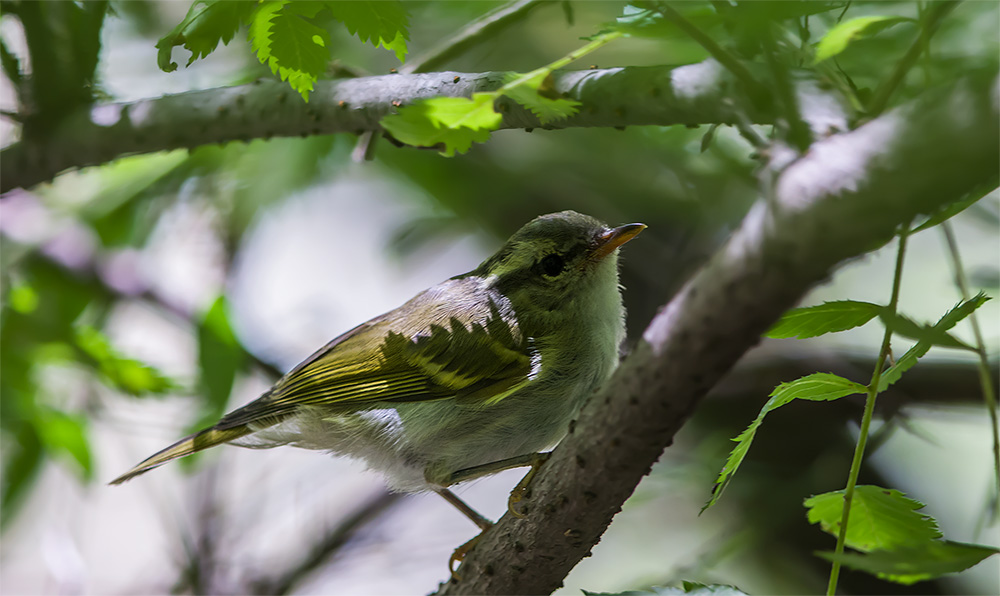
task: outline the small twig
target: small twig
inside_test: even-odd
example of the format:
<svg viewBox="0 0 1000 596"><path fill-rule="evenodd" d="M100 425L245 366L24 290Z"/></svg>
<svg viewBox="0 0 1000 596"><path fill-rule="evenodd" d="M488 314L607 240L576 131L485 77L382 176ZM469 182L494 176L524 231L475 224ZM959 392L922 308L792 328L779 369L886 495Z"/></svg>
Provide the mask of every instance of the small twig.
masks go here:
<svg viewBox="0 0 1000 596"><path fill-rule="evenodd" d="M992 378L992 371L977 314L973 312L968 316L974 334L976 351L979 357L979 364L978 369L982 395L990 417L993 439L995 500L993 510L995 515L1000 515L1000 429L998 429L997 400L994 390L994 382ZM941 226L947 245L954 273L954 279L964 301L971 298L968 279L960 257L958 246L950 222L945 221Z"/></svg>
<svg viewBox="0 0 1000 596"><path fill-rule="evenodd" d="M880 114L886 107L890 98L905 76L914 65L943 20L958 4L960 0L950 0L936 3L928 10L917 38L897 65L892 73L877 90L868 108L869 117L874 117Z"/></svg>
<svg viewBox="0 0 1000 596"><path fill-rule="evenodd" d="M410 74L433 71L454 57L463 53L473 46L526 16L530 10L541 4L540 0L515 0L485 14L466 26L454 36L444 41L423 56L404 65L399 71L403 74Z"/></svg>
<svg viewBox="0 0 1000 596"><path fill-rule="evenodd" d="M843 497L843 508L835 551L836 555L831 570L827 592L827 596L835 596L841 564L840 558L844 550L853 498L866 446L882 373L890 352L890 344L893 330L887 325L884 334L879 356L871 377L858 439ZM897 308L907 241L909 233L909 223L906 223L899 235L899 242L890 301L886 308L890 316L894 316Z"/></svg>
<svg viewBox="0 0 1000 596"><path fill-rule="evenodd" d="M760 83L754 79L749 70L731 54L720 46L710 37L670 6L662 2L655 2L650 5L705 49L717 61L733 74L746 88L752 100L756 101L767 96L766 90Z"/></svg>
<svg viewBox="0 0 1000 596"><path fill-rule="evenodd" d="M808 126L802 119L797 98L790 80L788 70L777 58L777 45L772 32L769 27L763 37L766 60L774 82L778 96L781 102L784 119L787 125L787 132L786 137L800 152L806 150L812 141L812 135Z"/></svg>
<svg viewBox="0 0 1000 596"><path fill-rule="evenodd" d="M292 568L273 578L259 578L249 582L249 592L255 594L265 594L282 595L290 593L301 581L331 558L352 538L373 522L381 518L382 514L400 500L404 496L399 493L382 492L364 503L344 519L313 546L309 553Z"/></svg>

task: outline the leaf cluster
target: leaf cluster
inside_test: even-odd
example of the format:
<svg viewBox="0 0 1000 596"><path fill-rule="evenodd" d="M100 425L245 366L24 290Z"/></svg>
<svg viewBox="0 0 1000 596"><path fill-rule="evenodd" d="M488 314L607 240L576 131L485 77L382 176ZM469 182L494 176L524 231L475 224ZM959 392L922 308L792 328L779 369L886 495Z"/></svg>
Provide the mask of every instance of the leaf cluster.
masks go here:
<svg viewBox="0 0 1000 596"><path fill-rule="evenodd" d="M212 53L220 42L226 46L236 35L241 26L247 26L251 47L258 60L298 92L307 101L316 81L324 74L331 59L329 31L323 26L330 17L340 22L363 42L392 51L402 63L408 51L408 13L398 0L373 1L357 0L333 1L275 0L196 0L180 23L157 43L159 67L166 72L174 71L178 64L172 61L172 49L180 45L192 53L187 65Z"/></svg>

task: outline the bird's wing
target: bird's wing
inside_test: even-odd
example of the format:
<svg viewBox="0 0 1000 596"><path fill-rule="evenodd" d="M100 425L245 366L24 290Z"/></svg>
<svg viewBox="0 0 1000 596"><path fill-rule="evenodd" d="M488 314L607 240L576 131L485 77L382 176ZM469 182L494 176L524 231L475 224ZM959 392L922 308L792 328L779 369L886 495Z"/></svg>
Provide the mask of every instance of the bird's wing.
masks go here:
<svg viewBox="0 0 1000 596"><path fill-rule="evenodd" d="M450 299L447 291L419 298L395 311L359 326L333 341L282 378L272 390L257 400L225 416L214 428L221 430L247 425L266 426L278 422L303 405L347 410L365 407L376 402L409 402L453 398L460 404L476 407L496 403L528 382L533 376L533 349L518 329L512 311L499 306L492 296L470 302L465 295L459 303ZM414 320L433 321L420 327L411 324ZM418 307L421 313L409 312Z"/></svg>

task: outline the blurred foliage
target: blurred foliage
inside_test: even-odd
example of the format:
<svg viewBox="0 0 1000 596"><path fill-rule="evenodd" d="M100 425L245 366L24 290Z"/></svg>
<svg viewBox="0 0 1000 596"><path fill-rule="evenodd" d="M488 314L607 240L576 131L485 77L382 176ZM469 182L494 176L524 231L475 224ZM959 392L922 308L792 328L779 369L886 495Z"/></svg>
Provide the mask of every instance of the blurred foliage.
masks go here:
<svg viewBox="0 0 1000 596"><path fill-rule="evenodd" d="M178 307L141 279L117 280L107 265L116 256L145 251L163 214L190 204L209 211L227 266L244 245L246 231L273 206L298 191L349 176L356 136L329 135L298 139L271 139L124 158L106 166L64 176L51 185L5 197L0 250L0 427L4 455L0 518L6 527L49 460L65 464L84 481L95 478L99 465L90 450L90 421L107 416L99 394L111 392L141 397L193 392L200 403L187 423L195 427L222 414L239 375L264 366L241 344L224 295L193 308ZM455 158L380 141L368 170L414 189L433 204L423 216L402 224L387 249L404 261L441 237L480 229L501 239L538 214L572 207L610 222L643 221L650 227L622 259L632 339L685 278L741 219L760 192L756 151L732 126L496 131L488 141ZM42 2L4 0L0 5L5 20L17 20L24 34L24 49L4 32L1 65L16 95L20 139L49 134L73 110L109 96L102 78L116 76L99 68L119 39L103 33L109 23L123 23L159 50L159 69L176 70L175 55L188 50L192 70L221 59L220 41L249 59L228 66L226 81L279 75L306 97L314 81L345 72L385 73L408 55L418 56L502 2L194 2L185 16L165 2ZM919 35L934 2L678 2L669 5L732 56L754 66L778 113L791 118L779 92L781 74L814 81L841 94L860 123ZM841 481L851 443L841 428L858 410L842 399L821 415L793 402L767 418L774 430L757 437L746 461L747 477L728 491L748 512L746 526L756 528L759 544L746 555L778 577L786 564L810 575L799 587L824 576L828 568L808 553L830 545L801 515L801 495L821 492ZM614 31L623 34L586 58L602 67L655 64L682 65L704 60L710 53L658 10L659 2L544 2L517 24L482 37L444 65L451 70L532 72L585 45L581 39ZM890 94L889 108L977 71L997 72L1000 53L997 2L965 2L948 15ZM175 317L196 340L196 383L178 380L124 352L107 326L117 304L140 299ZM722 462L734 436L760 408L764 395L755 403L707 405L692 423L706 439L700 458ZM67 368L83 379L73 396L53 392L45 378ZM863 593L895 589L855 573L844 578L843 589ZM979 204L963 214L994 230L997 214ZM764 138L782 138L787 122L753 128ZM947 588L931 582L908 587L909 593L940 593ZM520 102L542 101L543 75ZM995 285L1000 277L995 269L975 273L980 283ZM970 206L981 197L970 197L935 223ZM865 469L866 483L880 484L877 471ZM52 233L31 235L36 221Z"/></svg>

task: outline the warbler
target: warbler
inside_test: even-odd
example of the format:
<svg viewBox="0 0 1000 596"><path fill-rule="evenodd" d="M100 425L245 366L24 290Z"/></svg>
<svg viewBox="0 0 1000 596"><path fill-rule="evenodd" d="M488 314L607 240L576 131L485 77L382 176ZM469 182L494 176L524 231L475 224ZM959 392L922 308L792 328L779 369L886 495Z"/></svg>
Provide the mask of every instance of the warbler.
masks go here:
<svg viewBox="0 0 1000 596"><path fill-rule="evenodd" d="M453 484L513 467L536 466L545 458L541 451L558 443L590 393L607 380L618 363L619 348L625 336L625 315L618 278L617 249L647 227L638 223L611 228L594 218L570 210L537 217L517 231L498 251L473 270L429 288L396 309L361 324L329 342L279 380L258 399L222 417L215 425L189 436L155 454L111 482L117 485L170 461L224 443L247 447L294 446L358 458L384 474L391 489L404 492L437 491L484 529L490 524L446 489Z"/></svg>

